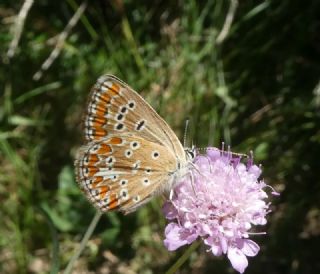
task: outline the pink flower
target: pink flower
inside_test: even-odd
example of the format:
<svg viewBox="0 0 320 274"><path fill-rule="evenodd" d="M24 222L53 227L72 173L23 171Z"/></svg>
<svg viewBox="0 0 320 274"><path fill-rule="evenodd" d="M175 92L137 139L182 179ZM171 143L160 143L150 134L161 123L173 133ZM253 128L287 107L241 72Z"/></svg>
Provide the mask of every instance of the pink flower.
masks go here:
<svg viewBox="0 0 320 274"><path fill-rule="evenodd" d="M191 170L191 176L186 176L182 181L178 183L173 192L173 197L164 204L163 210L166 217L170 222L166 227L164 244L169 251L173 251L184 245L193 243L199 236L215 256L226 254L232 265L238 272L243 273L248 265L247 256L251 257L257 255L259 247L255 242L249 239L250 231L254 225L265 225L267 221L265 217L269 210L269 205L265 200L269 197L263 189L267 186L262 180L258 180L261 173L261 168L254 164L250 157L246 165L241 162L241 158L233 155L230 151L222 152L215 148L208 148L206 155L196 157L194 163L195 168Z"/></svg>

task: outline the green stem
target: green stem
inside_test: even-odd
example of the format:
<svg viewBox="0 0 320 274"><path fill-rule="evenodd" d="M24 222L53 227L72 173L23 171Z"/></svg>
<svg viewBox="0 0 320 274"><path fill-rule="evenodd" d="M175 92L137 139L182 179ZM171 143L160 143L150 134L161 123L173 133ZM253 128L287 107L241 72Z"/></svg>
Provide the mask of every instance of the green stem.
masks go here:
<svg viewBox="0 0 320 274"><path fill-rule="evenodd" d="M176 273L176 272L181 266L181 265L185 263L186 261L190 256L193 251L197 249L200 244L200 240L196 241L184 252L184 253L175 263L175 264L170 267L170 269L165 273L168 274L172 274Z"/></svg>
<svg viewBox="0 0 320 274"><path fill-rule="evenodd" d="M102 215L102 212L98 211L97 211L90 224L83 238L79 247L76 251L71 259L68 264L64 272L64 274L68 274L71 273L73 267L76 261L80 256L84 249L96 226Z"/></svg>

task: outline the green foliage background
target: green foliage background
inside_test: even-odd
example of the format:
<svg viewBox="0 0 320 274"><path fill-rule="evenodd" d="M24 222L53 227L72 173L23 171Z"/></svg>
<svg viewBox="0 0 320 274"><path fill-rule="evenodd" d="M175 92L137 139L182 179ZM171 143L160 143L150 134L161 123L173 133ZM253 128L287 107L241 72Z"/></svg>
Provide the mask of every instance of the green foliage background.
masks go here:
<svg viewBox="0 0 320 274"><path fill-rule="evenodd" d="M124 80L141 93L168 122L181 138L187 116L191 119L190 137L199 148L209 145L219 146L222 141L232 145L233 150L245 153L253 149L256 161L263 164L265 181L281 192L280 198L272 198L274 204L265 236L253 237L261 246L261 251L257 257L251 259L246 273L320 273L320 217L319 205L320 195L319 169L320 135L320 18L320 2L316 0L306 1L292 0L240 1L227 39L221 45L215 42L223 26L231 2L225 0L189 1L165 1L101 0L89 1L86 11L68 37L60 55L38 82L32 78L52 51L59 35L82 2L78 0L55 1L43 0L35 1L28 15L16 54L9 61L6 55L12 36L11 28L23 2L3 0L0 5L1 24L0 37L1 66L0 73L0 273L44 273L65 268L95 212L79 190L74 178L73 163L75 152L82 143L80 122L88 92L99 75L111 73ZM115 213L105 214L99 224L84 253L77 263L75 273L163 273L181 256L184 248L174 253L167 252L162 244L165 221L161 213L161 199L157 199L128 217ZM182 267L178 273L230 273L230 265L226 258L215 258L202 247L198 249Z"/></svg>

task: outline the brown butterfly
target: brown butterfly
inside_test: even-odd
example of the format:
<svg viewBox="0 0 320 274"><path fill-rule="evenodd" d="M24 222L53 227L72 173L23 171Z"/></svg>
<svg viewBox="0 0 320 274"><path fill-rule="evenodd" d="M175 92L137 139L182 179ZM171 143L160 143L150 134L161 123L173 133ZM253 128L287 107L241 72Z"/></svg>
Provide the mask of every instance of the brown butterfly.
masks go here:
<svg viewBox="0 0 320 274"><path fill-rule="evenodd" d="M75 165L77 181L88 198L96 207L103 211L118 210L127 213L131 212L148 201L155 195L172 189L173 184L187 174L190 168L194 153L192 149L185 149L169 126L144 99L129 86L114 76L110 75L104 75L98 79L92 90L87 107L87 111L85 115L85 138L87 143L81 147L76 158Z"/></svg>

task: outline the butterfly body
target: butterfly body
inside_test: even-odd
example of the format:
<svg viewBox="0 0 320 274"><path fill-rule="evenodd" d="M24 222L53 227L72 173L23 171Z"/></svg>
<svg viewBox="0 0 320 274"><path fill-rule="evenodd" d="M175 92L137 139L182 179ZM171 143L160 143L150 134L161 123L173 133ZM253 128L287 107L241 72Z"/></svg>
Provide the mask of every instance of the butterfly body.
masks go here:
<svg viewBox="0 0 320 274"><path fill-rule="evenodd" d="M94 205L103 211L118 210L128 213L150 200L153 196L171 189L174 183L187 174L190 167L191 160L176 136L168 125L140 95L119 79L111 75L106 75L99 78L92 90L84 119L86 144L80 148L75 163L77 180L88 198Z"/></svg>

